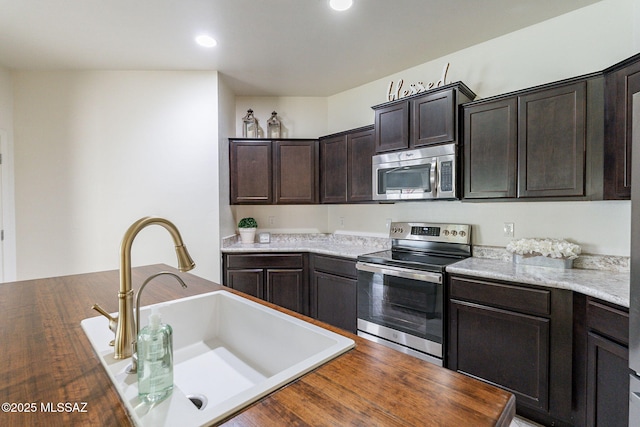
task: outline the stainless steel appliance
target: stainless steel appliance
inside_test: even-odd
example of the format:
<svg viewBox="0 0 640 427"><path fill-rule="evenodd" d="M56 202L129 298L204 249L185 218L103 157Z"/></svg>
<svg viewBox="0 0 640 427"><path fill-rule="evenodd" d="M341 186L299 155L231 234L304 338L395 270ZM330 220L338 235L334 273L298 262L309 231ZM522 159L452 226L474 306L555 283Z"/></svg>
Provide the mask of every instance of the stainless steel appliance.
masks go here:
<svg viewBox="0 0 640 427"><path fill-rule="evenodd" d="M640 93L633 95L632 150L632 157L634 161L632 165L631 196L631 261L630 294L629 366L631 370L629 400L629 427L640 427Z"/></svg>
<svg viewBox="0 0 640 427"><path fill-rule="evenodd" d="M387 153L373 156L372 165L373 199L390 201L397 200L441 199L457 199L456 172L456 165L457 149L454 143L435 146L412 150Z"/></svg>
<svg viewBox="0 0 640 427"><path fill-rule="evenodd" d="M358 271L357 318L358 335L419 358L442 366L443 362L445 304L444 291L446 266L471 256L471 225L413 222L393 222L390 227L392 249L359 256L356 267Z"/></svg>

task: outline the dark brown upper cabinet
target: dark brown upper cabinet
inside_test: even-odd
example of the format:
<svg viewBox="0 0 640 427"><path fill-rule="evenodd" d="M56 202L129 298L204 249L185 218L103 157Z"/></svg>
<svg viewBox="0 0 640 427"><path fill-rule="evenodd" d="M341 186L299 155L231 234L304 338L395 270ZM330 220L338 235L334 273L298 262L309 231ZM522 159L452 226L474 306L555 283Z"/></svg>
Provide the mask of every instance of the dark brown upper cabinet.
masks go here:
<svg viewBox="0 0 640 427"><path fill-rule="evenodd" d="M452 142L458 142L457 114L459 105L475 99L475 95L463 82L457 82L404 98L372 107L375 112L375 145L377 153L413 148Z"/></svg>
<svg viewBox="0 0 640 427"><path fill-rule="evenodd" d="M604 154L605 158L604 165L605 170L604 191L604 198L611 200L630 200L631 167L632 117L632 99L634 94L640 91L640 53L605 70L605 137Z"/></svg>
<svg viewBox="0 0 640 427"><path fill-rule="evenodd" d="M302 139L269 140L230 139L230 204L309 204L318 203L318 141Z"/></svg>
<svg viewBox="0 0 640 427"><path fill-rule="evenodd" d="M319 177L318 164L319 152L317 140L279 140L274 142L274 195L276 204L309 204L318 203L318 183Z"/></svg>
<svg viewBox="0 0 640 427"><path fill-rule="evenodd" d="M373 125L320 138L320 203L348 203L367 202L372 200L372 171L371 158L375 153Z"/></svg>
<svg viewBox="0 0 640 427"><path fill-rule="evenodd" d="M585 76L469 103L463 106L464 176L464 199L542 199L546 198L567 199L602 199L603 87L603 78L601 74Z"/></svg>
<svg viewBox="0 0 640 427"><path fill-rule="evenodd" d="M586 81L527 94L518 97L518 197L577 196L584 196L584 177L586 142Z"/></svg>
<svg viewBox="0 0 640 427"><path fill-rule="evenodd" d="M230 165L230 204L273 204L272 162L272 142L268 140L235 140L229 139Z"/></svg>
<svg viewBox="0 0 640 427"><path fill-rule="evenodd" d="M415 147L425 146L455 141L457 134L455 127L457 111L457 106L455 102L455 89L450 89L443 91L438 91L412 100L410 104L414 120L411 121L410 136L410 143Z"/></svg>
<svg viewBox="0 0 640 427"><path fill-rule="evenodd" d="M473 198L513 198L517 196L517 101L514 97L479 104L466 106L463 108L464 134L464 197L468 199Z"/></svg>

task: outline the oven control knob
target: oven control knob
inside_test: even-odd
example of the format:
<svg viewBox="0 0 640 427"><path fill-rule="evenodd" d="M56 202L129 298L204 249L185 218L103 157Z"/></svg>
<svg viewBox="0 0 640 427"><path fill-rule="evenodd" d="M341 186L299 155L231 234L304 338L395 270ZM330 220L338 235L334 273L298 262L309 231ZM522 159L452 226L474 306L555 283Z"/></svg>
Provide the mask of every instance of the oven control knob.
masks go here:
<svg viewBox="0 0 640 427"><path fill-rule="evenodd" d="M465 237L466 236L466 232L462 230L462 231L459 232L459 236L461 237Z"/></svg>
<svg viewBox="0 0 640 427"><path fill-rule="evenodd" d="M455 230L452 230L451 233L452 236L455 236L459 233Z"/></svg>
<svg viewBox="0 0 640 427"><path fill-rule="evenodd" d="M450 233L448 229L447 231L446 228L443 232L444 237L445 236L449 236Z"/></svg>

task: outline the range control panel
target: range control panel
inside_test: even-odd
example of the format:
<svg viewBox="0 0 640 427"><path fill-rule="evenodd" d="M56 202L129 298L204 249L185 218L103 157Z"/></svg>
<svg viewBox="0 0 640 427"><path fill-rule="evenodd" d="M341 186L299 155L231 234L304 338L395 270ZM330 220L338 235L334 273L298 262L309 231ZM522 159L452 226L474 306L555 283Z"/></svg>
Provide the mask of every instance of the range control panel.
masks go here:
<svg viewBox="0 0 640 427"><path fill-rule="evenodd" d="M415 240L453 243L470 244L471 240L471 225L465 224L426 223L416 222L392 222L390 225L390 238L395 239Z"/></svg>

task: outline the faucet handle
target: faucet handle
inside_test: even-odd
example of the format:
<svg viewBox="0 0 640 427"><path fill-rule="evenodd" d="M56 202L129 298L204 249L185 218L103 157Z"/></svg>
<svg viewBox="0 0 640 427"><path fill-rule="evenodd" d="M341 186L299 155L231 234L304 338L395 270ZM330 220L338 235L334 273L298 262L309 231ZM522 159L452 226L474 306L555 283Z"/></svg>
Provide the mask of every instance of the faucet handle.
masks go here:
<svg viewBox="0 0 640 427"><path fill-rule="evenodd" d="M115 331L117 327L117 319L112 316L101 307L97 304L93 304L92 308L104 316L109 320L109 329L114 332L116 332Z"/></svg>

